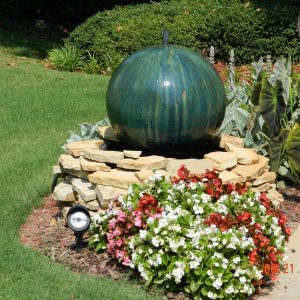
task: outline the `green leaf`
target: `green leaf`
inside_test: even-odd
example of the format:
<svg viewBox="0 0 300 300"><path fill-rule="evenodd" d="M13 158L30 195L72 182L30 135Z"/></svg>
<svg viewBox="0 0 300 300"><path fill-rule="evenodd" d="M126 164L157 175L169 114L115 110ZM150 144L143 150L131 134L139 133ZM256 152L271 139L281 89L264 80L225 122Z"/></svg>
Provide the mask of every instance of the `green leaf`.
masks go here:
<svg viewBox="0 0 300 300"><path fill-rule="evenodd" d="M251 100L252 104L256 106L259 105L260 94L261 92L262 86L262 82L265 80L266 76L266 72L263 70L261 70L258 75L256 83L253 86L251 94Z"/></svg>
<svg viewBox="0 0 300 300"><path fill-rule="evenodd" d="M287 139L286 146L286 152L290 161L291 162L293 167L299 175L300 173L300 124L296 123L292 129Z"/></svg>
<svg viewBox="0 0 300 300"><path fill-rule="evenodd" d="M262 88L259 101L260 105L260 111L268 129L271 138L275 136L279 133L281 125L281 121L285 113L286 107L283 94L283 87L281 81L276 81L274 88L268 80L264 80L262 84Z"/></svg>
<svg viewBox="0 0 300 300"><path fill-rule="evenodd" d="M192 281L190 285L190 290L193 292L195 292L199 289L200 285L198 282Z"/></svg>
<svg viewBox="0 0 300 300"><path fill-rule="evenodd" d="M282 160L282 156L284 152L285 146L286 141L289 134L290 130L289 128L283 128L278 135L271 138L268 145L268 155L270 159L270 161L271 171L276 172L277 172L281 164Z"/></svg>
<svg viewBox="0 0 300 300"><path fill-rule="evenodd" d="M96 253L98 253L105 249L106 247L106 243L104 241L100 241L96 247L95 250Z"/></svg>

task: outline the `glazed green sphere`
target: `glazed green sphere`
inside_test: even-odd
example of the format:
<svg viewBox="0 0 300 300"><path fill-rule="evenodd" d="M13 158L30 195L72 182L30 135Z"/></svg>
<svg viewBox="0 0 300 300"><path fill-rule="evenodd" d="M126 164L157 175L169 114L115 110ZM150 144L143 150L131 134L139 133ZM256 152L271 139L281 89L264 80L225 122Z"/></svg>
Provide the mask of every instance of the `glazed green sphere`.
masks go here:
<svg viewBox="0 0 300 300"><path fill-rule="evenodd" d="M226 96L223 84L218 74L206 58L191 50L183 47L172 45L159 45L143 49L129 56L116 70L110 80L107 92L106 103L107 113L115 134L122 143L136 148L163 149L175 149L187 147L199 142L215 132L221 124L224 117L226 104Z"/></svg>

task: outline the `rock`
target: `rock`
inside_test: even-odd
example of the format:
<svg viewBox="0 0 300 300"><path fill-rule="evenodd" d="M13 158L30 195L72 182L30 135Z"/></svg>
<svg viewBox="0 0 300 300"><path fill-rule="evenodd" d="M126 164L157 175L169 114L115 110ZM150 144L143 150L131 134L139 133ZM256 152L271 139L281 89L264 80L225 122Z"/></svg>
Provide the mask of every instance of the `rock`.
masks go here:
<svg viewBox="0 0 300 300"><path fill-rule="evenodd" d="M154 173L152 170L141 170L143 171L136 172L134 173L137 178L141 181L143 181L148 180L152 175L153 177ZM168 177L172 176L172 175L164 170L156 170L155 172L161 175L161 176L165 176Z"/></svg>
<svg viewBox="0 0 300 300"><path fill-rule="evenodd" d="M166 166L166 168L167 172L173 175L177 175L178 169L182 166L180 165L185 165L189 171L193 174L200 174L205 173L206 170L213 170L213 164L212 160L208 159L173 159L169 160Z"/></svg>
<svg viewBox="0 0 300 300"><path fill-rule="evenodd" d="M236 173L244 178L245 181L251 181L256 179L264 172L265 168L265 166L264 166L259 163L251 165L237 165L235 168L231 169L231 171Z"/></svg>
<svg viewBox="0 0 300 300"><path fill-rule="evenodd" d="M220 137L219 147L225 149L225 143L229 143L238 147L244 148L244 139L237 137L226 135L221 134Z"/></svg>
<svg viewBox="0 0 300 300"><path fill-rule="evenodd" d="M255 149L245 148L236 147L236 146L229 143L226 143L225 149L227 151L235 153L237 157L237 162L240 164L248 165L258 163L260 158L259 157L256 153L256 151Z"/></svg>
<svg viewBox="0 0 300 300"><path fill-rule="evenodd" d="M123 152L117 151L98 150L90 149L92 150L87 150L82 153L85 158L99 162L105 163L103 162L112 163L117 163L123 159L125 157L124 156Z"/></svg>
<svg viewBox="0 0 300 300"><path fill-rule="evenodd" d="M223 183L225 184L230 183L235 184L239 182L243 182L245 181L243 177L239 175L234 172L228 171L229 170L225 170L219 173L219 178L222 179Z"/></svg>
<svg viewBox="0 0 300 300"><path fill-rule="evenodd" d="M97 130L97 131L103 139L110 141L116 142L120 142L119 141L115 135L111 126L102 126L104 127L99 127Z"/></svg>
<svg viewBox="0 0 300 300"><path fill-rule="evenodd" d="M230 152L226 152L216 151L217 152L212 152L204 155L204 158L210 159L212 160L214 169L219 170L217 171L222 171L229 168L236 166L237 162L237 157L235 153Z"/></svg>
<svg viewBox="0 0 300 300"><path fill-rule="evenodd" d="M269 190L271 188L272 188L270 184L271 183L264 183L264 184L257 186L255 186L255 189L260 192L265 192Z"/></svg>
<svg viewBox="0 0 300 300"><path fill-rule="evenodd" d="M64 182L60 182L55 188L53 194L56 200L60 201L69 202L73 202L76 200L75 193L74 193L72 185Z"/></svg>
<svg viewBox="0 0 300 300"><path fill-rule="evenodd" d="M272 201L273 206L274 204L275 209L279 209L282 202L283 201L273 200Z"/></svg>
<svg viewBox="0 0 300 300"><path fill-rule="evenodd" d="M80 156L82 152L82 151L92 149L99 149L100 146L104 144L104 141L102 140L88 140L86 141L79 141L67 144L65 146L68 152L74 156Z"/></svg>
<svg viewBox="0 0 300 300"><path fill-rule="evenodd" d="M77 197L78 199L78 203L85 206L88 209L92 211L96 211L99 210L100 206L99 202L96 200L95 200L88 202L84 201L84 199L78 195Z"/></svg>
<svg viewBox="0 0 300 300"><path fill-rule="evenodd" d="M72 170L68 169L70 170L65 170L65 173L67 173L73 176L85 179L88 179L88 176L90 173L83 170Z"/></svg>
<svg viewBox="0 0 300 300"><path fill-rule="evenodd" d="M161 169L165 168L168 161L165 157L152 155L154 156L147 156L141 157L137 159L124 159L118 162L117 165L119 168L135 170L150 170Z"/></svg>
<svg viewBox="0 0 300 300"><path fill-rule="evenodd" d="M110 172L108 172L98 171L89 175L88 177L90 182L102 185L110 186L119 188L124 189L128 189L129 185L135 183L139 183L139 181L133 172L128 172L115 169L114 169Z"/></svg>
<svg viewBox="0 0 300 300"><path fill-rule="evenodd" d="M89 182L79 178L73 178L71 181L73 188L80 196L85 202L96 200L97 197L93 185Z"/></svg>
<svg viewBox="0 0 300 300"><path fill-rule="evenodd" d="M275 201L283 202L284 200L284 199L281 193L280 193L275 189L272 188L268 190L266 194L267 196L272 202Z"/></svg>
<svg viewBox="0 0 300 300"><path fill-rule="evenodd" d="M101 207L106 208L107 208L111 201L116 199L120 196L123 196L127 194L128 192L128 190L126 189L122 189L114 187L102 185L97 185L95 189L95 191L97 195L97 197L101 204Z"/></svg>
<svg viewBox="0 0 300 300"><path fill-rule="evenodd" d="M62 211L63 218L66 220L67 219L67 215L70 209L70 206L67 206L63 207L61 211Z"/></svg>
<svg viewBox="0 0 300 300"><path fill-rule="evenodd" d="M266 157L261 155L258 155L259 158L259 162L258 163L264 166L266 167L264 168L269 168L269 158Z"/></svg>
<svg viewBox="0 0 300 300"><path fill-rule="evenodd" d="M80 161L79 159L75 158L70 155L62 154L59 158L59 162L65 171L66 170L74 170L78 171L81 170Z"/></svg>
<svg viewBox="0 0 300 300"><path fill-rule="evenodd" d="M138 159L141 156L142 152L143 151L137 151L123 150L124 156L128 158Z"/></svg>
<svg viewBox="0 0 300 300"><path fill-rule="evenodd" d="M104 163L97 162L90 160L87 159L81 156L80 159L80 164L82 169L86 171L94 171L92 172L99 171L105 171L107 172L111 170L111 168Z"/></svg>
<svg viewBox="0 0 300 300"><path fill-rule="evenodd" d="M60 164L58 165L53 166L53 174L61 174L65 173L65 172Z"/></svg>
<svg viewBox="0 0 300 300"><path fill-rule="evenodd" d="M268 171L266 172L265 172L261 175L253 182L253 186L259 186L265 183L274 183L276 179L276 174L277 173Z"/></svg>

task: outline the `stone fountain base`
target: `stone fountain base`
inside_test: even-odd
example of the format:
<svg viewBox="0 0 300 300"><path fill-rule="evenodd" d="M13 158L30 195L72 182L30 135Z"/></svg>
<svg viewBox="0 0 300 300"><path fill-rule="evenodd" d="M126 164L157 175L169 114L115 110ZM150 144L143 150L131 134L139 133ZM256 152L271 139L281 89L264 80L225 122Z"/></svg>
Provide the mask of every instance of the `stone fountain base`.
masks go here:
<svg viewBox="0 0 300 300"><path fill-rule="evenodd" d="M153 175L154 169L164 176L176 176L179 168L183 163L194 175L199 175L207 170L215 170L224 183L244 183L254 191L265 192L276 208L285 200L275 187L276 173L269 171L269 158L256 154L255 149L244 148L244 140L237 137L221 135L218 142L218 151L206 153L202 159L193 158L183 159L166 157L159 155L145 155L140 151L134 151L126 149L117 150L109 150L108 141L118 142L110 127L100 127L98 131L104 140L92 140L75 142L66 145L68 154L63 154L59 157L58 164L53 167L53 173L61 175L62 180L55 188L53 193L58 205L62 210L64 217L73 204L78 203L87 207L93 216L99 209L108 207L110 202L120 196L126 195L129 185L135 183L141 183Z"/></svg>

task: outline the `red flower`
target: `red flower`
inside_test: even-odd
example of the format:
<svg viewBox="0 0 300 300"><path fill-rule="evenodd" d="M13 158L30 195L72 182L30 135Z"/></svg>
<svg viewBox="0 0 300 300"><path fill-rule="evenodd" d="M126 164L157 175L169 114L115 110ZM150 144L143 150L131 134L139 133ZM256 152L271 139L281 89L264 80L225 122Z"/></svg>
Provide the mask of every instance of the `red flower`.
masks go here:
<svg viewBox="0 0 300 300"><path fill-rule="evenodd" d="M257 263L257 250L252 250L249 255L249 261L251 265L253 265Z"/></svg>
<svg viewBox="0 0 300 300"><path fill-rule="evenodd" d="M182 164L178 171L178 175L180 179L184 180L188 178L189 174L189 172L184 164Z"/></svg>
<svg viewBox="0 0 300 300"><path fill-rule="evenodd" d="M249 223L251 222L252 214L250 213L246 212L244 213L243 213L237 216L238 221L242 223Z"/></svg>
<svg viewBox="0 0 300 300"><path fill-rule="evenodd" d="M289 237L291 234L291 228L289 227L284 227L284 231Z"/></svg>

